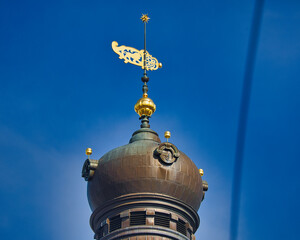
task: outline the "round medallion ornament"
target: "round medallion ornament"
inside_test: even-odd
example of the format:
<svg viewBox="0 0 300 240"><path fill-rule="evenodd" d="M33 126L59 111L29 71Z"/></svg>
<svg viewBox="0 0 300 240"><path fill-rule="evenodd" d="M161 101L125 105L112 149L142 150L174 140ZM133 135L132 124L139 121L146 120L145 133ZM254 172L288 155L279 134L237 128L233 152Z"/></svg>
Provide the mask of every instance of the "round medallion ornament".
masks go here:
<svg viewBox="0 0 300 240"><path fill-rule="evenodd" d="M177 148L174 144L167 142L163 142L165 143L162 143L155 149L154 154L159 157L159 160L165 164L170 165L172 164L179 158L180 154Z"/></svg>

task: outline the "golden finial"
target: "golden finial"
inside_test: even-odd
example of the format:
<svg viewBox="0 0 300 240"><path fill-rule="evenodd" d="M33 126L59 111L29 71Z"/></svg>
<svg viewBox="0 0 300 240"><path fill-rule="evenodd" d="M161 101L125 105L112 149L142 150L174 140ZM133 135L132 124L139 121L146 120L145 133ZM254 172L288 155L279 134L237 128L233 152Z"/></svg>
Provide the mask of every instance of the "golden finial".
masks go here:
<svg viewBox="0 0 300 240"><path fill-rule="evenodd" d="M140 118L143 115L147 116L151 116L155 111L156 110L156 106L153 101L153 100L147 97L149 95L146 93L144 93L142 98L138 100L134 107L135 112L139 114Z"/></svg>
<svg viewBox="0 0 300 240"><path fill-rule="evenodd" d="M171 135L170 131L166 131L164 134L164 135L167 140L168 143L168 139L172 136Z"/></svg>
<svg viewBox="0 0 300 240"><path fill-rule="evenodd" d="M142 14L142 17L140 19L144 22L148 23L149 19L150 19L148 15L149 14Z"/></svg>
<svg viewBox="0 0 300 240"><path fill-rule="evenodd" d="M202 177L204 174L204 173L203 169L199 169L199 172Z"/></svg>
<svg viewBox="0 0 300 240"><path fill-rule="evenodd" d="M91 148L87 148L85 154L86 152L86 155L88 156L88 160L89 158L92 153L92 149Z"/></svg>

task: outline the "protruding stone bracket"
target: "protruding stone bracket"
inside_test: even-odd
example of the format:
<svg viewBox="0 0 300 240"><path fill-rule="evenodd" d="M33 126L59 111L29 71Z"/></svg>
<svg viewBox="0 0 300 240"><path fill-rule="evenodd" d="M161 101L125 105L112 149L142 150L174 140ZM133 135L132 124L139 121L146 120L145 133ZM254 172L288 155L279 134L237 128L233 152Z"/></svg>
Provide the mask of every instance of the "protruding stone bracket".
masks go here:
<svg viewBox="0 0 300 240"><path fill-rule="evenodd" d="M208 183L207 182L203 180L202 184L203 186L203 191L206 191L204 192L208 191Z"/></svg>
<svg viewBox="0 0 300 240"><path fill-rule="evenodd" d="M179 158L180 154L177 148L174 144L167 142L163 142L165 143L162 143L155 149L154 154L159 157L159 160L165 164L170 165L172 164Z"/></svg>
<svg viewBox="0 0 300 240"><path fill-rule="evenodd" d="M208 191L208 185L207 181L204 181L203 179L202 183L203 191L203 195L202 202L204 200L205 196L205 192Z"/></svg>
<svg viewBox="0 0 300 240"><path fill-rule="evenodd" d="M87 159L84 164L82 170L82 177L87 181L91 180L94 174L96 168L97 168L99 161L100 160L97 160Z"/></svg>

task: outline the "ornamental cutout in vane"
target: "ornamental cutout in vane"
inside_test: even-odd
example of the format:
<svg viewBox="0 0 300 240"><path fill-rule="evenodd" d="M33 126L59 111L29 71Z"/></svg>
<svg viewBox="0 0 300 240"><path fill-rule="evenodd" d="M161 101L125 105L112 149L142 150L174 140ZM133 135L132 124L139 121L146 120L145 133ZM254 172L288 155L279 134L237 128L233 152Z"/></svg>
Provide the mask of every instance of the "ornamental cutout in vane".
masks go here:
<svg viewBox="0 0 300 240"><path fill-rule="evenodd" d="M167 142L165 142L161 144L155 149L154 154L159 157L160 160L164 163L168 165L170 165L172 164L179 158L180 154L177 148L174 144Z"/></svg>
<svg viewBox="0 0 300 240"><path fill-rule="evenodd" d="M118 45L117 41L113 41L112 44L112 48L114 52L118 54L120 59L124 59L125 64L126 63L130 63L135 65L140 66L144 69L144 50L139 50L132 47L124 46L125 45L119 46ZM162 66L155 57L151 56L147 50L146 53L146 70L156 70Z"/></svg>

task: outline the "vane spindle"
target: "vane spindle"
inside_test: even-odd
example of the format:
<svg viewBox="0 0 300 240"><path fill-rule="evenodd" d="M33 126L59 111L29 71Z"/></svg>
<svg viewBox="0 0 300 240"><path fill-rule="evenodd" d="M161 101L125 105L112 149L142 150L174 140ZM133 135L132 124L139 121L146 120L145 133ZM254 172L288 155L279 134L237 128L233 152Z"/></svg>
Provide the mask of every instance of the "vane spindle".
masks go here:
<svg viewBox="0 0 300 240"><path fill-rule="evenodd" d="M147 74L146 65L146 21L144 21L144 76L148 75Z"/></svg>
<svg viewBox="0 0 300 240"><path fill-rule="evenodd" d="M150 18L149 18L148 14L142 14L141 20L143 21L144 25L144 58L143 65L144 71L144 75L142 79L142 80L144 83L145 86L148 81L147 72L146 56L147 58L146 43L146 25L148 22ZM147 78L147 81L146 80Z"/></svg>

